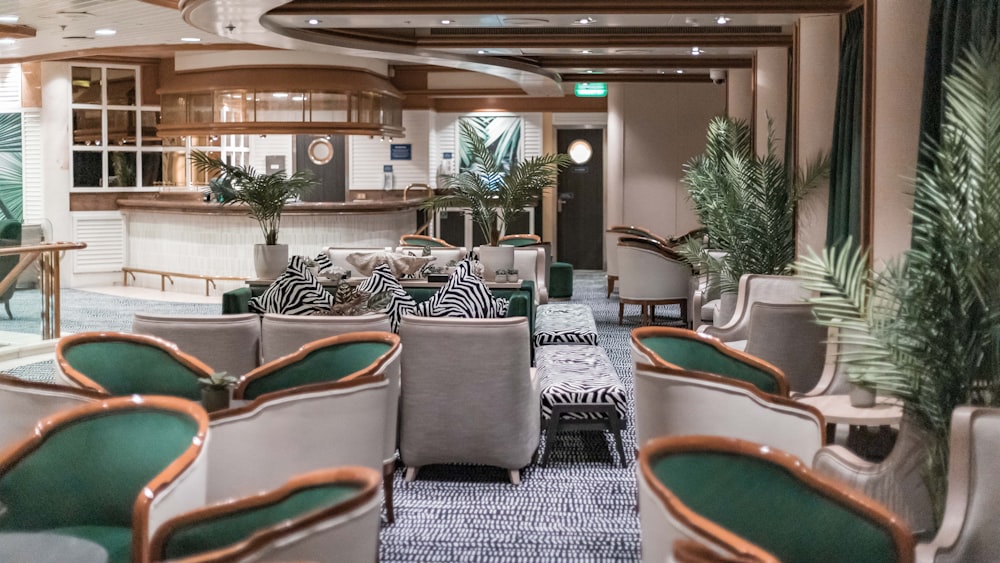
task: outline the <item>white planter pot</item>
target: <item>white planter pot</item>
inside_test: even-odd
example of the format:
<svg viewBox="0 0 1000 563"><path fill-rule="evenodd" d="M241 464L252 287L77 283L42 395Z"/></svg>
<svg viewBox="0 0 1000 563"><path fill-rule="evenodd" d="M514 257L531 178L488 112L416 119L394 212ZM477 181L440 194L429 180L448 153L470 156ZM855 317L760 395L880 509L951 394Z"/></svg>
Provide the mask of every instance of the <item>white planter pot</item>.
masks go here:
<svg viewBox="0 0 1000 563"><path fill-rule="evenodd" d="M496 273L497 270L508 270L514 267L514 246L480 246L478 252L479 258L484 268L483 277L486 281L495 281Z"/></svg>
<svg viewBox="0 0 1000 563"><path fill-rule="evenodd" d="M873 407L875 404L876 394L875 390L867 386L855 383L851 383L849 394L850 405L854 407L864 408Z"/></svg>
<svg viewBox="0 0 1000 563"><path fill-rule="evenodd" d="M254 247L254 263L256 274L258 279L262 279L273 280L282 274L286 268L288 263L288 246L284 244L267 245L263 244L256 244Z"/></svg>

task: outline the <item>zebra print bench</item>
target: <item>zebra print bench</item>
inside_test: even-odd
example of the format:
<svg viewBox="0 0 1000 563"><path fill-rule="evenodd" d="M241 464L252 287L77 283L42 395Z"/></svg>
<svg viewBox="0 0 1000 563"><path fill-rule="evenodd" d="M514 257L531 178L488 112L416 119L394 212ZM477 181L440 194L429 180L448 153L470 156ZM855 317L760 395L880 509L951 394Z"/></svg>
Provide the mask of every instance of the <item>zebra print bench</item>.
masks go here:
<svg viewBox="0 0 1000 563"><path fill-rule="evenodd" d="M593 345L551 345L537 348L535 352L536 369L541 391L541 414L546 432L546 447L540 463L545 464L553 447L560 428L570 427L577 430L610 430L614 435L617 449L622 466L626 465L621 435L621 429L626 419L626 397L624 388L609 358L601 347Z"/></svg>
<svg viewBox="0 0 1000 563"><path fill-rule="evenodd" d="M573 344L598 345L598 336L594 316L589 306L581 304L559 303L540 304L536 309L535 320L535 328L533 334L533 343L535 347L557 344Z"/></svg>

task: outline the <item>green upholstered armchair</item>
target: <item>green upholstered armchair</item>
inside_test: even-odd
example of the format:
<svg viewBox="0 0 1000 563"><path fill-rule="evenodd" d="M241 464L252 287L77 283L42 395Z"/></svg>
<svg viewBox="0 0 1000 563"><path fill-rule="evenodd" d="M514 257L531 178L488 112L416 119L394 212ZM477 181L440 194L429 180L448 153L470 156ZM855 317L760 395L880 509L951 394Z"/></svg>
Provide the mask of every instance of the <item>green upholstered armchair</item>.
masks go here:
<svg viewBox="0 0 1000 563"><path fill-rule="evenodd" d="M22 224L18 221L6 219L0 222L0 246L17 246L21 244L22 240ZM0 281L9 273L10 273L19 262L20 255L10 255L8 256L0 256ZM0 299L3 303L9 318L13 319L9 302L16 288L16 283L10 286L3 294L0 294Z"/></svg>
<svg viewBox="0 0 1000 563"><path fill-rule="evenodd" d="M110 398L63 411L41 421L32 435L6 451L0 461L0 501L6 510L0 518L0 532L40 531L83 538L103 546L112 562L148 561L149 538L161 523L178 514L204 505L204 447L208 430L208 416L196 403L172 397L147 396Z"/></svg>
<svg viewBox="0 0 1000 563"><path fill-rule="evenodd" d="M696 333L663 327L646 327L633 330L633 344L636 424L636 439L640 446L650 440L661 436L706 435L748 440L782 449L809 464L823 445L825 422L822 414L813 407L796 402L784 395L765 392L746 380L760 377L753 364L743 364L711 346L699 346L701 340L707 340ZM654 348L689 368L665 362L649 348ZM699 362L685 357L682 353L707 356ZM719 375L720 371L737 377Z"/></svg>
<svg viewBox="0 0 1000 563"><path fill-rule="evenodd" d="M114 332L83 332L61 338L56 346L56 380L64 384L118 396L137 394L168 395L199 401L201 396L198 379L210 376L214 371L198 359L182 352L173 343L151 336Z"/></svg>
<svg viewBox="0 0 1000 563"><path fill-rule="evenodd" d="M367 450L374 436L384 477L387 518L391 524L394 520L392 497L397 438L396 434L400 392L400 338L393 333L371 331L347 333L320 339L302 346L298 351L266 363L240 378L233 394L235 399L255 401L255 405L293 394L330 388L332 384L350 384L385 379L387 384L380 409L367 408L364 416L382 416L381 431L375 432L376 426L372 423L365 424L370 435L358 430L358 421L327 416L323 419L333 426L317 435L315 449L324 449L324 443L333 444L339 428L349 432L343 438L357 447L352 450L345 446L345 451ZM295 417L286 431L302 447L306 432L299 427L300 419ZM305 468L310 469L345 463L365 465L365 458L349 458ZM213 418L213 429L229 416L221 414ZM343 415L352 412L351 400L347 398L348 406L338 407ZM266 424L268 431L275 430L279 423ZM246 444L247 440L238 440L240 449ZM264 435L256 430L255 436ZM247 467L257 467L251 462ZM260 453L248 452L252 456ZM300 413L305 407L297 409Z"/></svg>
<svg viewBox="0 0 1000 563"><path fill-rule="evenodd" d="M676 540L693 539L722 554L750 556L762 561L828 562L912 562L914 555L914 539L899 518L880 505L814 473L795 457L778 450L746 441L704 436L682 436L656 439L641 447L639 455L639 504L644 561L666 561Z"/></svg>
<svg viewBox="0 0 1000 563"><path fill-rule="evenodd" d="M278 488L264 493L188 512L172 519L159 528L152 541L151 562L168 560L180 563L199 563L252 560L281 561L373 561L377 560L379 527L378 518L378 472L365 467L341 467L299 475Z"/></svg>
<svg viewBox="0 0 1000 563"><path fill-rule="evenodd" d="M728 347L716 338L689 330L666 327L640 327L632 331L632 353L634 362L678 368L689 371L696 371L746 382L764 392L785 397L789 397L789 388L783 373L776 367L753 356Z"/></svg>

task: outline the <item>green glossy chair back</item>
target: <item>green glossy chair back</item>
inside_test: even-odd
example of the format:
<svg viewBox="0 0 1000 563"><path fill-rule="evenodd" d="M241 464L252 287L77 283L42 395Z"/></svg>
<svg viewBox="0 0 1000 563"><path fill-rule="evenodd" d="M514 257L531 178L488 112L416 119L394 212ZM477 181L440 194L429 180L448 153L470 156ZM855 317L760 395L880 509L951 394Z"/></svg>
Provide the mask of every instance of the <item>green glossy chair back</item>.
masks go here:
<svg viewBox="0 0 1000 563"><path fill-rule="evenodd" d="M819 480L793 456L748 442L699 436L656 439L641 449L640 464L645 478L651 476L679 501L683 507L776 556L779 560L800 563L858 562L875 563L913 560L912 537L886 509L843 491L836 485Z"/></svg>
<svg viewBox="0 0 1000 563"><path fill-rule="evenodd" d="M404 246L433 247L452 247L452 245L443 240L424 235L405 235L400 238L400 244Z"/></svg>
<svg viewBox="0 0 1000 563"><path fill-rule="evenodd" d="M192 362L185 361L167 347L150 339L108 337L98 340L84 340L62 346L58 361L88 379L113 396L123 396L138 394L175 396L192 400L200 400L199 378L212 372L207 366L196 366L197 360L187 356ZM64 366L63 370L72 379L72 375ZM76 382L82 386L89 387L86 383Z"/></svg>
<svg viewBox="0 0 1000 563"><path fill-rule="evenodd" d="M336 382L351 376L356 377L375 373L398 345L398 337L388 333L362 333L345 334L316 341L303 346L298 352L275 360L259 367L243 377L234 392L234 397L245 400L254 400L262 395L308 385Z"/></svg>
<svg viewBox="0 0 1000 563"><path fill-rule="evenodd" d="M377 509L380 476L374 469L359 467L341 467L311 472L296 476L280 488L258 495L242 498L232 502L207 507L183 514L165 523L153 537L151 551L153 560L188 560L201 561L242 560L243 556L255 554L268 544L284 543L283 537L298 536L320 529L324 531L337 526L336 520L355 519L353 512L371 501L373 511Z"/></svg>
<svg viewBox="0 0 1000 563"><path fill-rule="evenodd" d="M511 234L500 238L498 242L500 246L513 246L518 247L535 245L541 243L540 236L527 234L525 235L515 235Z"/></svg>
<svg viewBox="0 0 1000 563"><path fill-rule="evenodd" d="M766 366L760 361L739 351L723 349L692 331L659 327L644 327L633 331L633 341L649 355L654 363L669 364L685 370L705 372L749 383L764 392L788 396L787 384L776 368Z"/></svg>

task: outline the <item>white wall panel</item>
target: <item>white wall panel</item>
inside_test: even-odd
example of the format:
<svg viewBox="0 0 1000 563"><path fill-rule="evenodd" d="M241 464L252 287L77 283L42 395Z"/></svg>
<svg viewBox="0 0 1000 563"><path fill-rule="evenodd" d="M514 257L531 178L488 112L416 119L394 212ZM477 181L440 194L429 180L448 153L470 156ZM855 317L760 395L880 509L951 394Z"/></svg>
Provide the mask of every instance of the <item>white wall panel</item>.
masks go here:
<svg viewBox="0 0 1000 563"><path fill-rule="evenodd" d="M23 212L23 222L27 224L36 223L41 223L45 217L44 208L44 194L42 178L42 143L41 112L37 109L25 109L22 114L22 143L23 149L22 156Z"/></svg>
<svg viewBox="0 0 1000 563"><path fill-rule="evenodd" d="M21 73L19 64L4 64L0 66L0 111L5 112L15 112L21 110Z"/></svg>
<svg viewBox="0 0 1000 563"><path fill-rule="evenodd" d="M125 224L121 213L114 211L101 211L99 212L76 212L72 214L73 232L73 241L87 243L87 248L73 252L74 260L73 273L95 273L119 271L125 264Z"/></svg>
<svg viewBox="0 0 1000 563"><path fill-rule="evenodd" d="M401 190L411 183L430 183L431 177L430 170L435 170L430 165L430 142L434 119L432 110L406 110L403 114L403 126L405 130L405 137L384 138L356 135L348 137L349 151L349 175L348 188L362 190L383 189L383 166L393 165L393 189ZM390 160L390 148L391 144L409 144L411 148L411 160Z"/></svg>

